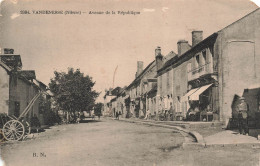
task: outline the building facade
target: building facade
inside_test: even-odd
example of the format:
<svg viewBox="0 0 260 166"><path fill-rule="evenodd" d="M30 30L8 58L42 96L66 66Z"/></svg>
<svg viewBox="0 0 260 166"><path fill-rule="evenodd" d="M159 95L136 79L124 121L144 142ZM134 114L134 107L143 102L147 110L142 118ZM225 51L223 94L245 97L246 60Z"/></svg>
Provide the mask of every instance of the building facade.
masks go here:
<svg viewBox="0 0 260 166"><path fill-rule="evenodd" d="M125 88L123 93L118 94L114 99L117 103L117 110L121 111L125 117L143 117L148 109L153 114L163 113L168 110L174 110L177 120L220 121L227 126L233 116L233 108L235 96L250 96L247 92L251 89L260 88L260 8L252 12L235 22L203 39L203 31L192 31L192 41L191 46L187 41L183 40L178 41L177 45L178 49L178 54L171 52L166 56L161 55L161 47L155 48L155 61L152 62L142 71L143 62L137 62L137 67L136 78L130 85ZM252 105L252 94L251 99L247 99L249 104L249 116L254 117L260 110L260 106L259 97L256 97L255 103Z"/></svg>
<svg viewBox="0 0 260 166"><path fill-rule="evenodd" d="M120 92L121 94L122 89L121 87L117 87L115 88L110 88L109 90L105 90L105 94L103 98L104 98L104 106L103 113L101 113L105 116L115 116L115 113L117 109L116 105L118 105L114 102L116 102L115 99ZM113 101L113 105L112 103Z"/></svg>
<svg viewBox="0 0 260 166"><path fill-rule="evenodd" d="M202 40L202 31L192 31L192 46L190 46L184 41L178 41L178 56L174 61L174 57L169 63L162 66L158 71L158 96L159 102L166 104L165 99L165 95L173 97L169 99L174 105L176 112L179 112L185 118L190 107L196 105L200 108L200 113L203 114L204 110L213 116L212 120L224 121L227 126L232 115L232 111L231 106L235 95L242 96L245 89L252 87L260 87L260 68L258 64L260 63L260 47L259 43L260 37L260 31L259 27L260 21L260 10L258 9L219 31ZM172 91L172 94L166 94ZM255 112L256 110L249 110Z"/></svg>
<svg viewBox="0 0 260 166"><path fill-rule="evenodd" d="M9 54L9 49L5 49L5 54L0 55L0 90L1 94L0 105L0 113L3 113L14 116L18 118L23 112L30 102L36 95L42 91L46 91L48 87L41 82L36 79L35 71L31 70L22 70L22 64L20 55ZM42 124L44 124L43 116L44 112L39 112L39 99L37 99L28 113L25 117L29 122L33 116L37 116Z"/></svg>

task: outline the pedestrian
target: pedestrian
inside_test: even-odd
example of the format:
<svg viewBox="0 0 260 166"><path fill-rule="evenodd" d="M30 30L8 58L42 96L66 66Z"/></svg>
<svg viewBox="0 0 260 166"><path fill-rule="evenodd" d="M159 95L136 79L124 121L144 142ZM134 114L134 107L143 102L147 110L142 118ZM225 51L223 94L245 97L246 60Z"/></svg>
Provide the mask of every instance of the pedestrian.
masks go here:
<svg viewBox="0 0 260 166"><path fill-rule="evenodd" d="M148 108L148 118L150 121L151 117L151 112Z"/></svg>
<svg viewBox="0 0 260 166"><path fill-rule="evenodd" d="M95 120L95 114L93 112L92 116L92 120Z"/></svg>
<svg viewBox="0 0 260 166"><path fill-rule="evenodd" d="M119 114L120 113L116 112L116 119L120 120L119 119Z"/></svg>
<svg viewBox="0 0 260 166"><path fill-rule="evenodd" d="M240 134L247 135L249 134L248 121L248 113L249 109L248 105L245 101L245 98L243 97L241 97L240 101L241 99L241 101L239 105L238 106L238 112L239 110L238 117L238 125Z"/></svg>
<svg viewBox="0 0 260 166"><path fill-rule="evenodd" d="M170 119L171 121L175 120L175 115L176 117L175 113L176 115L174 107L173 108L172 103L170 103L170 110L169 108Z"/></svg>
<svg viewBox="0 0 260 166"><path fill-rule="evenodd" d="M143 119L149 120L147 119L151 119L149 118L150 112L150 110L148 108L146 111L146 117Z"/></svg>

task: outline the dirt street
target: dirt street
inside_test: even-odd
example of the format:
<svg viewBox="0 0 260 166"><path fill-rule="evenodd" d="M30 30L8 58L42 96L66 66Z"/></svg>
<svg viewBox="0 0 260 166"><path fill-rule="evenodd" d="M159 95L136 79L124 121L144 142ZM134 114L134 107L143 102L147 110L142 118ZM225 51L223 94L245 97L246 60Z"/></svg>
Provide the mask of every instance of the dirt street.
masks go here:
<svg viewBox="0 0 260 166"><path fill-rule="evenodd" d="M135 165L179 165L209 165L213 166L228 165L258 165L260 156L260 147L224 147L195 148L183 149L181 146L184 140L183 136L179 133L174 132L170 129L142 125L114 120L103 120L100 122L94 122L75 124L55 126L41 133L34 139L12 143L6 143L1 146L1 156L4 160L7 166L36 165L60 166L83 165L112 166Z"/></svg>

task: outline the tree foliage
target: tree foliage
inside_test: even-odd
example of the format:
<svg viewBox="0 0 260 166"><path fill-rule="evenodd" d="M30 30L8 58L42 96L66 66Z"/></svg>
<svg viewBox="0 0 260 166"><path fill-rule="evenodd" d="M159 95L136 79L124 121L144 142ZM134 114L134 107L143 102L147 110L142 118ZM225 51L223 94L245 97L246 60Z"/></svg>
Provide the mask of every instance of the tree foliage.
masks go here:
<svg viewBox="0 0 260 166"><path fill-rule="evenodd" d="M102 115L103 103L99 103L101 102L97 103L96 103L94 107L94 111L95 115Z"/></svg>
<svg viewBox="0 0 260 166"><path fill-rule="evenodd" d="M93 108L95 101L99 94L94 90L93 89L94 84L95 86L95 82L93 82L92 77L88 76L89 75L84 76L84 73L81 73L79 69L74 70L73 68L68 68L68 72L67 73L54 71L54 78L51 79L49 84L50 90L54 93L54 97L55 101L61 109L71 112L80 111L87 111Z"/></svg>

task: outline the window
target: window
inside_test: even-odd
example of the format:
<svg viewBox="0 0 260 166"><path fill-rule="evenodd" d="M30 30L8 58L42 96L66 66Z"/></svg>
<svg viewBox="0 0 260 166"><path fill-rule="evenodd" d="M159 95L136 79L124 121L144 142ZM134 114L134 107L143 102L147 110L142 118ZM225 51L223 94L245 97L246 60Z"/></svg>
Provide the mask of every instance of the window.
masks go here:
<svg viewBox="0 0 260 166"><path fill-rule="evenodd" d="M209 63L213 63L213 59L214 55L213 52L213 48L211 46L208 50L208 61Z"/></svg>
<svg viewBox="0 0 260 166"><path fill-rule="evenodd" d="M197 54L195 58L196 62L195 60L195 66L196 68L199 67L200 63L200 56L198 55Z"/></svg>
<svg viewBox="0 0 260 166"><path fill-rule="evenodd" d="M202 50L203 63L202 65L208 63L206 55L206 50L204 50L203 52Z"/></svg>
<svg viewBox="0 0 260 166"><path fill-rule="evenodd" d="M187 72L190 72L191 70L191 63L188 63L187 66Z"/></svg>

